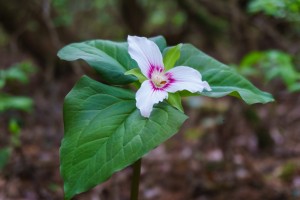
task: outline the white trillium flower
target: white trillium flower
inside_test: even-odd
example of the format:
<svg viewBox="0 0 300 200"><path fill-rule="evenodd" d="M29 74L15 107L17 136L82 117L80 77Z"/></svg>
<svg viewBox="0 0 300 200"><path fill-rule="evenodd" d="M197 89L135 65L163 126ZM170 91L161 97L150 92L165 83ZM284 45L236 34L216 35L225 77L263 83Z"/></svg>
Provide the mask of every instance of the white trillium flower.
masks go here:
<svg viewBox="0 0 300 200"><path fill-rule="evenodd" d="M164 69L163 58L161 53L157 45L152 41L144 37L128 36L128 51L132 59L136 61L142 73L147 79L142 84L140 88L136 94L136 106L140 111L142 116L149 117L153 108L153 105L162 101L168 98L168 93L174 93L178 91L186 90L193 93L197 92L201 92L205 89L208 91L212 90L209 85L206 81L202 81L202 77L200 73L196 70L190 67L184 66L178 66L171 69L165 72Z"/></svg>

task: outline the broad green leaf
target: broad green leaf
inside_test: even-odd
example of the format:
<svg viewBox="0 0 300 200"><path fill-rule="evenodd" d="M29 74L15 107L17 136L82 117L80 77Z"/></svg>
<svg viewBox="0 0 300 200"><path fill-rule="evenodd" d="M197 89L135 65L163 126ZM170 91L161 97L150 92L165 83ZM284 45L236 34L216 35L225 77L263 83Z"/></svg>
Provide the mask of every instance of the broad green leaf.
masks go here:
<svg viewBox="0 0 300 200"><path fill-rule="evenodd" d="M257 88L251 83L232 69L209 56L204 53L193 46L189 44L184 44L181 49L181 54L180 58L175 65L182 65L191 67L199 71L202 75L203 80L207 81L212 89L213 90L209 92L205 91L200 94L211 97L221 97L227 95L234 96L243 99L246 103L250 104L257 103L265 103L270 102L274 100L271 94L262 91Z"/></svg>
<svg viewBox="0 0 300 200"><path fill-rule="evenodd" d="M125 75L133 75L138 78L138 79L141 84L143 82L148 79L142 74L142 73L140 69L141 68L135 68L133 69L132 69L126 72Z"/></svg>
<svg viewBox="0 0 300 200"><path fill-rule="evenodd" d="M28 97L18 96L12 96L5 94L0 94L0 112L13 109L18 110L29 111L32 109L33 103L32 99Z"/></svg>
<svg viewBox="0 0 300 200"><path fill-rule="evenodd" d="M134 76L127 76L123 73L137 67L137 63L132 59L128 53L128 46L127 42L114 42L106 40L93 40L88 42L75 43L68 45L61 49L58 53L59 58L64 60L71 61L81 59L85 61L98 72L103 79L109 83L114 84L125 84L133 82L137 80ZM149 38L152 40L158 45L161 51L166 47L166 43L164 38L161 36L157 36L159 37Z"/></svg>
<svg viewBox="0 0 300 200"><path fill-rule="evenodd" d="M179 59L180 55L180 49L182 45L183 44L178 44L178 45L166 49L166 53L164 54L163 61L165 68L166 71L174 67L175 64L178 59Z"/></svg>
<svg viewBox="0 0 300 200"><path fill-rule="evenodd" d="M65 132L60 151L61 169L61 173L64 181L65 199L69 199L79 193L83 192L108 179L113 173L122 169L133 163L154 148L175 134L186 119L186 115L165 103L160 103L153 110L149 119L141 116L139 111L135 105L135 96L133 92L123 89L102 84L85 76L80 80L66 97L64 104L64 120Z"/></svg>
<svg viewBox="0 0 300 200"><path fill-rule="evenodd" d="M175 92L177 93L169 93L168 96L168 100L167 100L169 104L173 106L182 112L184 112L181 101L181 97L179 93Z"/></svg>

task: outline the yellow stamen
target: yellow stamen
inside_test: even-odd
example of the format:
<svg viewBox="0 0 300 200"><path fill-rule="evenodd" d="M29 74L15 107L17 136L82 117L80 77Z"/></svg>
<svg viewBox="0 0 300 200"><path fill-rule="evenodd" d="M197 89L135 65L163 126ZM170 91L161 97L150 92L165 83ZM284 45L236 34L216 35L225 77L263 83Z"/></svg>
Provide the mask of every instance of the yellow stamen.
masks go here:
<svg viewBox="0 0 300 200"><path fill-rule="evenodd" d="M167 82L168 78L165 76L164 72L160 72L157 71L153 72L152 77L151 79L155 86L159 88L163 87Z"/></svg>

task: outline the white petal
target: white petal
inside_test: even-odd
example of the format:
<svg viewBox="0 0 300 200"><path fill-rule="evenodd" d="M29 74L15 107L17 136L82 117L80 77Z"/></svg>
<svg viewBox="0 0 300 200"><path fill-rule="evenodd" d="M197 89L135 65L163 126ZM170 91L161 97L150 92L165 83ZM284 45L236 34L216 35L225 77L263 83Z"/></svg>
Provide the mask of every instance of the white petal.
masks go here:
<svg viewBox="0 0 300 200"><path fill-rule="evenodd" d="M128 51L132 59L134 59L137 63L142 72L146 77L150 78L149 75L151 68L155 67L160 68L163 70L164 68L162 55L157 45L152 41L144 37L130 36L128 36Z"/></svg>
<svg viewBox="0 0 300 200"><path fill-rule="evenodd" d="M150 81L148 80L147 80L143 82L139 90L137 91L136 96L136 105L139 110L140 108L141 115L145 117L149 117L153 108L153 105L164 100L164 99L168 97L168 93L166 91L162 90L154 90L152 85Z"/></svg>
<svg viewBox="0 0 300 200"><path fill-rule="evenodd" d="M172 79L174 79L174 81L170 83L170 85L166 88L164 89L168 92L174 92L183 90L187 90L193 93L197 92L201 92L205 89L208 91L212 90L211 89L209 85L206 81L202 81L202 77L200 73L196 70L190 67L183 66L179 66L174 68L173 68L167 72L167 74L171 74Z"/></svg>

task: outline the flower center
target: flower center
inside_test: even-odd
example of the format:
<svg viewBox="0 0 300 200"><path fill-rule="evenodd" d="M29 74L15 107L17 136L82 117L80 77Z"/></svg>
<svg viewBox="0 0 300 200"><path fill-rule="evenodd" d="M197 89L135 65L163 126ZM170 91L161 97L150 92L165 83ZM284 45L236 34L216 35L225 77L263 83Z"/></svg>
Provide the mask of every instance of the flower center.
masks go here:
<svg viewBox="0 0 300 200"><path fill-rule="evenodd" d="M165 86L168 82L168 78L165 74L164 72L155 71L152 73L151 80L153 83L157 88L161 88Z"/></svg>

